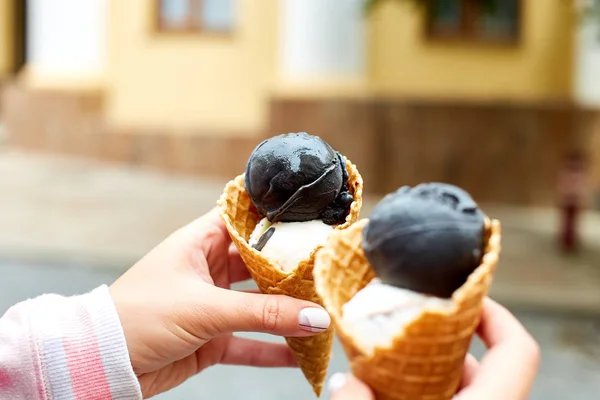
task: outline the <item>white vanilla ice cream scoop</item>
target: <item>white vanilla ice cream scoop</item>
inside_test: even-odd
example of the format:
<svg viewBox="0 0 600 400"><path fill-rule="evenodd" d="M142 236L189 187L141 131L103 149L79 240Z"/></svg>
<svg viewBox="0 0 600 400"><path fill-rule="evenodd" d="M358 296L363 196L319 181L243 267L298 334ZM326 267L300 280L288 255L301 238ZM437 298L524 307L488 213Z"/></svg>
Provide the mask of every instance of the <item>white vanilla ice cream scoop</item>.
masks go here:
<svg viewBox="0 0 600 400"><path fill-rule="evenodd" d="M264 234L267 242L259 249L262 255L273 263L284 272L288 273L295 269L301 261L308 259L310 255L317 246L324 244L328 236L334 228L334 226L325 224L322 220L314 220L302 222L278 222L271 224L267 218L263 218L257 225L249 239L249 245L253 247L257 245ZM273 229L272 234L265 234L269 229Z"/></svg>
<svg viewBox="0 0 600 400"><path fill-rule="evenodd" d="M451 309L454 305L453 300L434 297L381 283L379 279L375 278L364 288L355 294L353 298L342 307L342 322L345 331L353 337L357 343L367 354L371 354L377 347L389 347L393 341L411 322L415 320L426 310L440 310Z"/></svg>

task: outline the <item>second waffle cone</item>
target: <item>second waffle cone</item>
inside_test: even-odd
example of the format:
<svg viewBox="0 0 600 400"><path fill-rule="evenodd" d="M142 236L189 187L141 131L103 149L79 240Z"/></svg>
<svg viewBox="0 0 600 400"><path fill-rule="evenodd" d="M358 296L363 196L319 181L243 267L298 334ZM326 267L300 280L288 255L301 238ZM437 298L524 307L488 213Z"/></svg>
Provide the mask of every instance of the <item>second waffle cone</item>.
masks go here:
<svg viewBox="0 0 600 400"><path fill-rule="evenodd" d="M318 253L315 265L315 283L317 292L333 320L339 337L350 363L353 374L371 387L375 391L377 400L450 400L457 391L462 374L464 360L469 348L473 334L479 323L483 300L488 292L499 257L501 233L499 220L486 221L485 238L487 243L481 265L471 274L465 284L451 296L455 306L448 311L425 311L396 337L389 347L376 349L372 354L366 354L344 328L342 321L342 306L375 277L362 249L362 231L368 220L361 220L345 231L331 233L327 243Z"/></svg>

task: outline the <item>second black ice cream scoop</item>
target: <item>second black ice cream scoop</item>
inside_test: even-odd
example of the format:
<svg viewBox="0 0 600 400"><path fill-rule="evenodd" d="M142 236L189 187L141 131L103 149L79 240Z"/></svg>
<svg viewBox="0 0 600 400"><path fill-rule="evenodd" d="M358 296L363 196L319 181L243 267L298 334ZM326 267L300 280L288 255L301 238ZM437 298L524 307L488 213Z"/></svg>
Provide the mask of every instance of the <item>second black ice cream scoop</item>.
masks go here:
<svg viewBox="0 0 600 400"><path fill-rule="evenodd" d="M462 286L468 277L480 264L484 248L484 215L469 194L456 186L440 183L425 183L412 188L403 187L386 197L375 207L363 232L363 248L366 256L376 274L383 283L442 298L450 298L455 290Z"/></svg>
<svg viewBox="0 0 600 400"><path fill-rule="evenodd" d="M330 145L318 137L303 132L279 135L264 141L255 148L247 164L245 179L245 187L258 211L271 222L298 222L319 219L330 225L343 222L347 214L353 199L347 188L348 176L342 156L332 149Z"/></svg>

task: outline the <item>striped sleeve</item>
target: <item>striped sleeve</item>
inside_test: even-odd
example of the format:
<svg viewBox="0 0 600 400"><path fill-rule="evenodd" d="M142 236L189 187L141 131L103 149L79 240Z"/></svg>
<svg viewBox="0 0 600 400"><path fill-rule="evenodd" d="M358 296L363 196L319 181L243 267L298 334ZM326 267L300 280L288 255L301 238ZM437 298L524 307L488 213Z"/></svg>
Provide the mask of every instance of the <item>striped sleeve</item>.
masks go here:
<svg viewBox="0 0 600 400"><path fill-rule="evenodd" d="M35 387L35 397L23 390L23 396L5 396L10 399L71 400L104 400L108 399L137 400L142 398L138 381L132 369L122 328L107 286L102 286L87 294L71 297L64 297L56 295L44 295L15 306L0 321L0 379L4 366L3 362L2 322L7 316L13 320L18 319L17 324L13 323L12 342L19 341L15 336L16 330L27 331L27 335L21 335L20 351L12 356L25 356L21 360L33 360L28 364L18 364L18 360L7 360L7 365L12 366L6 375L11 377L16 376L25 377L24 381L30 382L29 389ZM0 380L0 398L4 399L2 385ZM13 385L13 393L18 385Z"/></svg>

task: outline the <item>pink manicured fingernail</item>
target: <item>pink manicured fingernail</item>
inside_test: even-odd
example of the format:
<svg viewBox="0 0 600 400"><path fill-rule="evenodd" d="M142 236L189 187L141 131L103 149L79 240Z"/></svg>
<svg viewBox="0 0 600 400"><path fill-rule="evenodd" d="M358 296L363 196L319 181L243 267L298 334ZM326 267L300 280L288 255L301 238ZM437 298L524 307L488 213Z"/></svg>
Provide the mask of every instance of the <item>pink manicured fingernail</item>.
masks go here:
<svg viewBox="0 0 600 400"><path fill-rule="evenodd" d="M324 309L312 307L302 309L299 314L299 325L300 329L310 332L316 333L321 332L327 330L331 323L331 319L328 313Z"/></svg>

